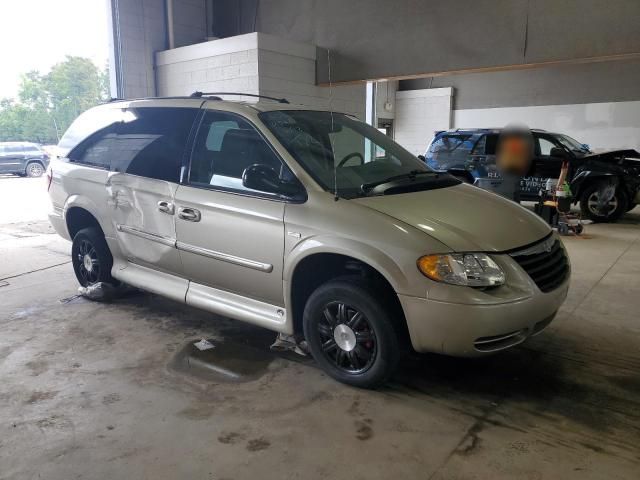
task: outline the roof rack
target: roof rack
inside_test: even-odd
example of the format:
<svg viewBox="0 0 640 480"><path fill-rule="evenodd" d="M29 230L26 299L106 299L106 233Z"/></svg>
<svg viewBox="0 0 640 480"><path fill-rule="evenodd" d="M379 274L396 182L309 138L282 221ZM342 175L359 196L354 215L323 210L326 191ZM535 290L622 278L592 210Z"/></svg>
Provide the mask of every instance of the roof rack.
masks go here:
<svg viewBox="0 0 640 480"><path fill-rule="evenodd" d="M204 96L210 97L211 99L218 100L223 100L217 95L228 95L245 96L259 98L263 98L279 102L280 103L289 104L288 100L284 98L278 98L264 95L244 93L234 92L205 92L195 91L189 96L196 98L200 98Z"/></svg>

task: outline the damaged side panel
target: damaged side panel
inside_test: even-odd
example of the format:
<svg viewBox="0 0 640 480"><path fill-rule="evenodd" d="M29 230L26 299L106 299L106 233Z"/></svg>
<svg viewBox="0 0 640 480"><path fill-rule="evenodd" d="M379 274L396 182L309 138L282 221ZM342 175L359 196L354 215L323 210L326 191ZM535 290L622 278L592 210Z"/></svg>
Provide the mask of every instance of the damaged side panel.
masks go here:
<svg viewBox="0 0 640 480"><path fill-rule="evenodd" d="M108 198L107 202L112 224L120 250L124 258L114 258L114 268L112 274L117 278L122 277L121 272L130 263L151 268L179 277L183 275L182 266L176 244L174 206L174 200L177 184L166 181L147 178L117 172L110 174L106 184ZM174 292L184 300L188 283L185 279L182 293Z"/></svg>

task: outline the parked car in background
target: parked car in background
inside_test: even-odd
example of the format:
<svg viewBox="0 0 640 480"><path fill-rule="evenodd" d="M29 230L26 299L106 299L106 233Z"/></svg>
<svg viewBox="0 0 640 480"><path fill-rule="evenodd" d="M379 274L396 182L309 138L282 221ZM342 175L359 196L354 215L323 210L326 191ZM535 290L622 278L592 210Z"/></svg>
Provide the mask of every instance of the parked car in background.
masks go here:
<svg viewBox="0 0 640 480"><path fill-rule="evenodd" d="M43 175L49 164L49 156L38 144L27 142L0 142L0 174L12 174L31 177L39 177Z"/></svg>
<svg viewBox="0 0 640 480"><path fill-rule="evenodd" d="M540 190L544 189L548 179L558 179L564 158L568 159L570 164L568 180L575 204L579 202L583 216L592 220L601 222L614 221L626 212L635 207L640 200L640 153L634 150L620 150L597 153L591 152L588 146L577 141L567 135L532 129L531 133L534 140L534 157L529 174L520 180L520 200L538 200ZM477 183L478 179L500 179L501 175L496 166L496 150L501 129L457 129L437 132L425 154L425 162L433 169L450 173L468 183Z"/></svg>
<svg viewBox="0 0 640 480"><path fill-rule="evenodd" d="M373 387L388 378L397 366L402 346L409 341L416 351L478 357L515 346L548 327L567 294L571 269L563 244L543 220L519 205L434 171L376 129L344 114L266 101L249 104L194 97L114 102L88 110L73 123L60 142L65 157L52 161L50 189L53 211L49 217L58 234L72 241L72 265L82 286L120 281L216 313L252 323L284 334L304 336L316 362L335 379L361 387Z"/></svg>

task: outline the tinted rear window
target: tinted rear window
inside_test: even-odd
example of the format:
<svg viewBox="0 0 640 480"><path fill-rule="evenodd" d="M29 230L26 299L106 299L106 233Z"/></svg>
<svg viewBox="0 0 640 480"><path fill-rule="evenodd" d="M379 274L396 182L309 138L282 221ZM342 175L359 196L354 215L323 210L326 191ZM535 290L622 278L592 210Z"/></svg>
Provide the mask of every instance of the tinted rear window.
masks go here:
<svg viewBox="0 0 640 480"><path fill-rule="evenodd" d="M65 156L83 141L92 135L123 119L124 110L110 105L93 108L81 114L71 125L67 130L61 139L58 145L61 156Z"/></svg>
<svg viewBox="0 0 640 480"><path fill-rule="evenodd" d="M128 173L140 176L174 182L178 182L182 160L190 131L199 109L190 108L140 108L127 110L135 115L135 119L118 125L116 139L111 157L111 170Z"/></svg>
<svg viewBox="0 0 640 480"><path fill-rule="evenodd" d="M167 108L149 107L120 110L119 119L116 123L112 123L91 135L69 153L69 158L74 162L150 178L178 182L180 170L187 140L198 110L191 108Z"/></svg>

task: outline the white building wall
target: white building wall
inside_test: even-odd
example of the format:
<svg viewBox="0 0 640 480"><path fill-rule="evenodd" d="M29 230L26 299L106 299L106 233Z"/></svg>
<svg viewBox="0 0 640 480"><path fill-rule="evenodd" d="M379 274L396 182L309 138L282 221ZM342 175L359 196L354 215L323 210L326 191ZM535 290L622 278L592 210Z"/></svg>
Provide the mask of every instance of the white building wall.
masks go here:
<svg viewBox="0 0 640 480"><path fill-rule="evenodd" d="M629 102L618 102L560 105L515 107L454 110L454 124L455 128L497 128L512 124L525 125L531 128L539 128L554 132L567 134L582 143L589 144L593 151L626 148L640 149L640 101Z"/></svg>
<svg viewBox="0 0 640 480"><path fill-rule="evenodd" d="M438 88L436 89L429 89L402 91L396 92L395 113L395 141L415 155L420 155L425 153L427 147L437 130L445 130L451 128L451 116L452 88Z"/></svg>
<svg viewBox="0 0 640 480"><path fill-rule="evenodd" d="M156 53L158 92L159 96L189 95L195 91L214 92L242 92L288 98L291 103L298 103L316 107L330 108L364 118L365 98L365 85L343 86L330 88L316 86L316 46L289 41L258 32L239 36L206 42Z"/></svg>

